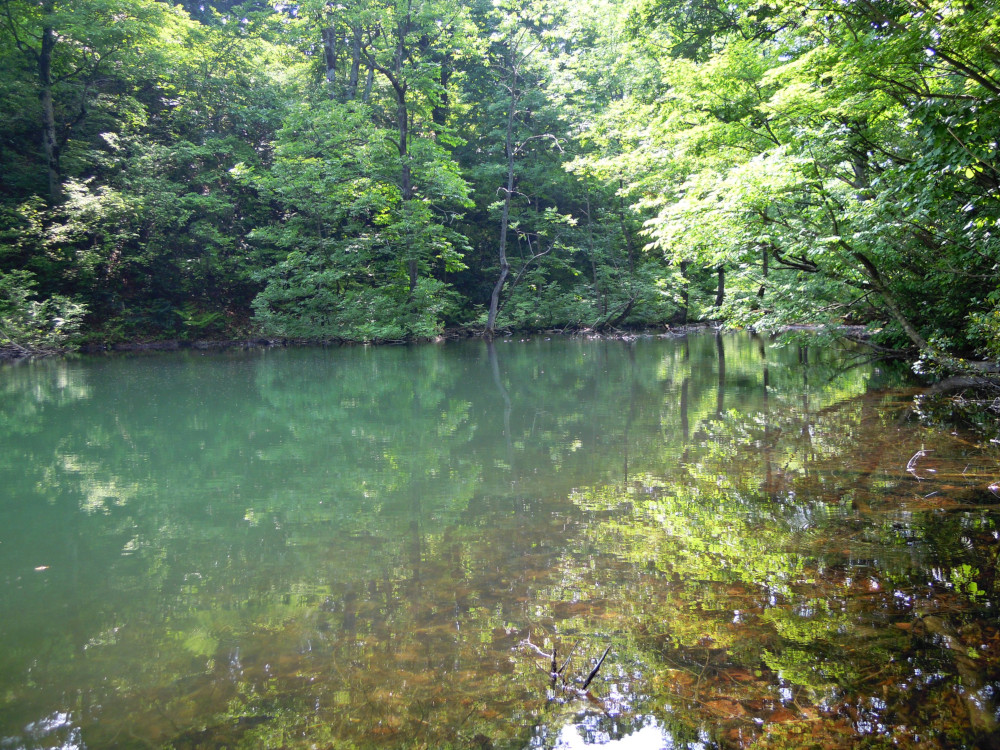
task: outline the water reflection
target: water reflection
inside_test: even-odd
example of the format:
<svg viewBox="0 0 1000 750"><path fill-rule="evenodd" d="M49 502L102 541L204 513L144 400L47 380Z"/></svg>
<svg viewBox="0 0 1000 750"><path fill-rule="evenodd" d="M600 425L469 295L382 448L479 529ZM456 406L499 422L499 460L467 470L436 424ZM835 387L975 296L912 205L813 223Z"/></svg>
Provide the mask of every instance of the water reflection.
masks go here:
<svg viewBox="0 0 1000 750"><path fill-rule="evenodd" d="M610 750L660 750L664 748L672 748L677 746L670 734L657 725L655 719L650 719L648 724L637 730L622 737L615 737L597 722L586 722L564 726L559 732L553 745L553 750L578 750L579 748L600 747ZM545 745L532 743L532 747L545 747Z"/></svg>
<svg viewBox="0 0 1000 750"><path fill-rule="evenodd" d="M52 748L56 750L80 750L84 747L80 728L73 724L71 713L57 711L38 720L30 722L24 729L24 737L22 742L9 738L4 738L0 743L0 747L20 750L29 748L40 747Z"/></svg>
<svg viewBox="0 0 1000 750"><path fill-rule="evenodd" d="M444 346L243 352L47 362L0 371L0 480L0 747L102 746L245 747L732 747L798 745L816 735L829 747L852 747L862 738L941 747L981 744L995 732L1000 639L995 620L997 447L968 434L929 430L913 416L905 373L850 361L848 353L814 347L773 348L768 340L710 334L677 340L476 342ZM584 687L609 643L608 658ZM916 474L906 466L922 450Z"/></svg>

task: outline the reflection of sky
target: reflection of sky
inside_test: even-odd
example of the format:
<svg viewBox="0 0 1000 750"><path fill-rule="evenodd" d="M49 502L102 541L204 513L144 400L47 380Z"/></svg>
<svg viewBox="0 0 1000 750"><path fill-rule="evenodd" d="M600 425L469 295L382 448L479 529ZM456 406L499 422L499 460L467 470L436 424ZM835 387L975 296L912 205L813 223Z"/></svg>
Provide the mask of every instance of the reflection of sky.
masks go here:
<svg viewBox="0 0 1000 750"><path fill-rule="evenodd" d="M552 750L574 750L581 748L601 747L622 750L662 750L678 747L671 735L658 725L654 720L641 729L619 739L612 739L607 732L594 730L586 725L569 725L561 728Z"/></svg>
<svg viewBox="0 0 1000 750"><path fill-rule="evenodd" d="M71 713L58 711L39 720L32 722L25 727L25 733L29 739L27 744L21 744L23 740L16 738L0 738L0 747L4 750L25 750L44 747L48 750L80 750L84 747L80 728L73 725Z"/></svg>

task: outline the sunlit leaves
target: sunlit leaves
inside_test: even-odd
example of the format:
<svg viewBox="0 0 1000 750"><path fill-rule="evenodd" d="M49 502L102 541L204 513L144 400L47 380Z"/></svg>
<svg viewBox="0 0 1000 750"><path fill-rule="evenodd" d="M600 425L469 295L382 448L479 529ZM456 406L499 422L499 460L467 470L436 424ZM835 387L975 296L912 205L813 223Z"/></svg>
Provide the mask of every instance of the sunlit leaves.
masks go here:
<svg viewBox="0 0 1000 750"><path fill-rule="evenodd" d="M646 214L650 248L670 259L729 268L727 313L736 321L767 327L792 320L886 320L919 345L933 332L953 332L951 348L964 352L981 347L967 329L969 315L979 321L984 311L974 280L987 280L1000 255L990 228L996 219L994 154L984 134L994 130L997 58L985 34L993 22L989 2L975 4L959 13L946 3L924 8L828 5L806 9L791 3L768 8L695 4L679 9L646 1L628 7L634 54L659 62L662 88L633 93L628 105L609 110L589 131L602 152L578 166L596 173L616 168L628 178L621 192ZM666 46L644 48L643 41Z"/></svg>
<svg viewBox="0 0 1000 750"><path fill-rule="evenodd" d="M68 346L79 330L86 308L73 300L62 295L56 295L39 300L34 293L35 282L32 273L25 271L14 271L7 273L0 272L0 353L15 354L57 352Z"/></svg>

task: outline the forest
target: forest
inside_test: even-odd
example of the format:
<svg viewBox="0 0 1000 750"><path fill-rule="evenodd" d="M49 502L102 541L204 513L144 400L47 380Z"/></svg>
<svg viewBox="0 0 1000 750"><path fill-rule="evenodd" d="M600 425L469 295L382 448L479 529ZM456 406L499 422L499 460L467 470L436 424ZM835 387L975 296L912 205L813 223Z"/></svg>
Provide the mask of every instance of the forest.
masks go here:
<svg viewBox="0 0 1000 750"><path fill-rule="evenodd" d="M132 342L243 339L380 342L429 339L444 333L659 328L708 319L763 332L797 324L866 326L875 347L908 352L923 371L995 370L1000 353L1000 14L993 0L813 0L246 0L0 0L0 348L15 354Z"/></svg>

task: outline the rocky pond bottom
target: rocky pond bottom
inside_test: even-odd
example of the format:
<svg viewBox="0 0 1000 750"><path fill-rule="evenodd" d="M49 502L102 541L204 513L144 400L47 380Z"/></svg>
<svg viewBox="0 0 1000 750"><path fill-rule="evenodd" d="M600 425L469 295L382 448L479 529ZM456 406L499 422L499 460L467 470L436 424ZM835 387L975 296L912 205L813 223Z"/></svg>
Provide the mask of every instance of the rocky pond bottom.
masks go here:
<svg viewBox="0 0 1000 750"><path fill-rule="evenodd" d="M0 371L0 748L713 748L1000 747L1000 589L998 585L1000 446L991 403L979 404L965 421L942 420L940 410L970 406L960 401L930 402L904 370L865 360L859 351L707 333L678 339L473 341L437 346L163 354L22 363Z"/></svg>

